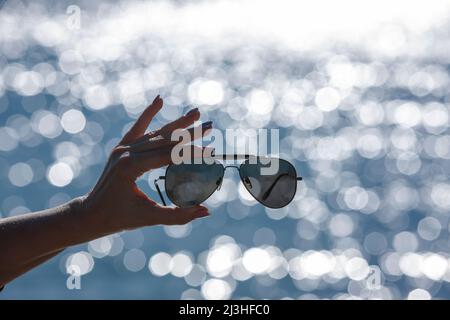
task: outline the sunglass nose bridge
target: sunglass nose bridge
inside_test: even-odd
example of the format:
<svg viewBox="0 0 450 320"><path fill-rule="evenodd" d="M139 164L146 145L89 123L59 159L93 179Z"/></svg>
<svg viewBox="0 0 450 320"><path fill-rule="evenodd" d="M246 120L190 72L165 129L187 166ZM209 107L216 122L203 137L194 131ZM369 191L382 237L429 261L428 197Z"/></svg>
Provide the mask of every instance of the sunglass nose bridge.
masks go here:
<svg viewBox="0 0 450 320"><path fill-rule="evenodd" d="M230 168L235 168L239 170L239 167L235 165L226 165L228 166L224 166L225 170L227 170L225 169L232 167Z"/></svg>
<svg viewBox="0 0 450 320"><path fill-rule="evenodd" d="M218 186L217 188L218 192L221 188L223 181L223 177L221 177L217 180L216 185ZM234 168L238 170L239 170L239 167L234 165L226 165L228 166L224 166L224 171L228 168Z"/></svg>

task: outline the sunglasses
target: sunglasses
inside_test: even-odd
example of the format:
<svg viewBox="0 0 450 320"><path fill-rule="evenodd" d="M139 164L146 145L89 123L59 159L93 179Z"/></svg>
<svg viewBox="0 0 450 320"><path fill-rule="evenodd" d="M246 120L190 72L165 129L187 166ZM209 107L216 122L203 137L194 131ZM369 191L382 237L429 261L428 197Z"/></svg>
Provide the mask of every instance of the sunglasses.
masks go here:
<svg viewBox="0 0 450 320"><path fill-rule="evenodd" d="M187 207L197 205L203 202L211 196L216 190L220 190L226 168L232 167L238 169L241 181L252 196L259 202L267 207L275 209L281 208L289 204L294 197L297 189L297 182L303 179L298 176L294 167L290 162L285 160L276 158L234 154L230 155L214 155L206 161L199 163L190 163L172 164L167 167L165 176L161 176L153 181L163 204L167 205L158 184L158 180L165 180L165 187L166 193L171 202L180 207ZM240 166L230 165L224 165L216 160L245 160Z"/></svg>

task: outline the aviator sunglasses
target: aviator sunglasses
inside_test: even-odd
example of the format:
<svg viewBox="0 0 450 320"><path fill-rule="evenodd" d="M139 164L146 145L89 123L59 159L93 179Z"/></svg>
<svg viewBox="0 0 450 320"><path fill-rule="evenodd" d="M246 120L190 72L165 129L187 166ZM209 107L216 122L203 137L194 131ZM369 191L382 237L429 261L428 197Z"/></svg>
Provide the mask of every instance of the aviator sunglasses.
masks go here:
<svg viewBox="0 0 450 320"><path fill-rule="evenodd" d="M252 196L259 202L267 207L275 209L281 208L289 204L295 196L298 181L302 180L302 177L298 176L294 167L291 163L285 160L277 158L235 154L229 155L212 155L209 162L193 163L170 164L166 170L165 176L161 176L154 181L155 186L163 204L166 205L163 195L158 184L158 180L164 180L166 193L171 202L180 207L187 207L197 205L203 202L211 196L216 190L220 190L226 168L232 167L238 169L241 181ZM216 160L244 160L239 166L233 165L225 165ZM277 161L276 166L274 162Z"/></svg>

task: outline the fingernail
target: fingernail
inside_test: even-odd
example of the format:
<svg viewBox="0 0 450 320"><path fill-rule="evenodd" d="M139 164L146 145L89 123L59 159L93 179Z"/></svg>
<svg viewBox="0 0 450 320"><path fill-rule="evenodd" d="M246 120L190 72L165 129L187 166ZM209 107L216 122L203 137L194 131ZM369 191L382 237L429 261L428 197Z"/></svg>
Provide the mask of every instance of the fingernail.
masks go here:
<svg viewBox="0 0 450 320"><path fill-rule="evenodd" d="M198 217L202 217L209 216L209 212L206 210L201 210L203 211L198 211L197 214Z"/></svg>
<svg viewBox="0 0 450 320"><path fill-rule="evenodd" d="M212 121L207 121L209 122L206 122L202 124L202 128L207 128L212 127Z"/></svg>
<svg viewBox="0 0 450 320"><path fill-rule="evenodd" d="M198 112L198 108L193 108L195 109L191 109L188 113L187 111L186 116L190 116Z"/></svg>
<svg viewBox="0 0 450 320"><path fill-rule="evenodd" d="M202 212L206 211L207 213L208 209L209 208L200 205L197 209L196 212Z"/></svg>

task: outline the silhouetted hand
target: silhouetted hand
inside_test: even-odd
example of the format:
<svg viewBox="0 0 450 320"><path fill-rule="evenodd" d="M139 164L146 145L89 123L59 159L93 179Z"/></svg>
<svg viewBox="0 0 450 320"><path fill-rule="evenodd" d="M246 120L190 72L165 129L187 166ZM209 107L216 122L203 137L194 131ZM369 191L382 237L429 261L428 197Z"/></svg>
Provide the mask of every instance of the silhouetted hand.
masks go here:
<svg viewBox="0 0 450 320"><path fill-rule="evenodd" d="M188 208L163 207L147 197L137 186L135 182L138 177L148 171L171 163L171 151L178 142L170 139L172 132L177 129L189 131L183 135L198 138L208 132L211 127L211 122L207 122L200 128L185 129L199 119L200 115L197 109L192 110L182 117L154 132L145 134L147 128L152 119L163 106L163 100L158 96L140 117L117 146L113 149L102 175L92 191L87 196L79 197L57 207L35 212L0 219L0 287L51 258L66 248L123 230L159 224L184 224L194 219L209 215L207 208L199 205ZM196 156L210 156L212 149L192 150L201 148L186 144L181 150L190 152Z"/></svg>
<svg viewBox="0 0 450 320"><path fill-rule="evenodd" d="M163 101L158 95L153 102L143 113L119 143L112 151L103 173L92 192L86 198L83 202L82 207L97 216L94 221L106 228L107 233L120 230L160 224L169 225L184 224L194 219L209 215L207 207L199 205L187 208L169 207L162 207L142 192L136 185L136 179L144 173L150 170L162 167L171 163L171 151L177 141L170 141L171 133L175 130L189 127L201 117L198 109L193 109L185 115L154 132L144 134L152 119L163 106ZM205 133L212 127L209 121L199 132ZM201 148L194 146L186 146L186 148ZM194 131L192 127L190 131L191 136Z"/></svg>

